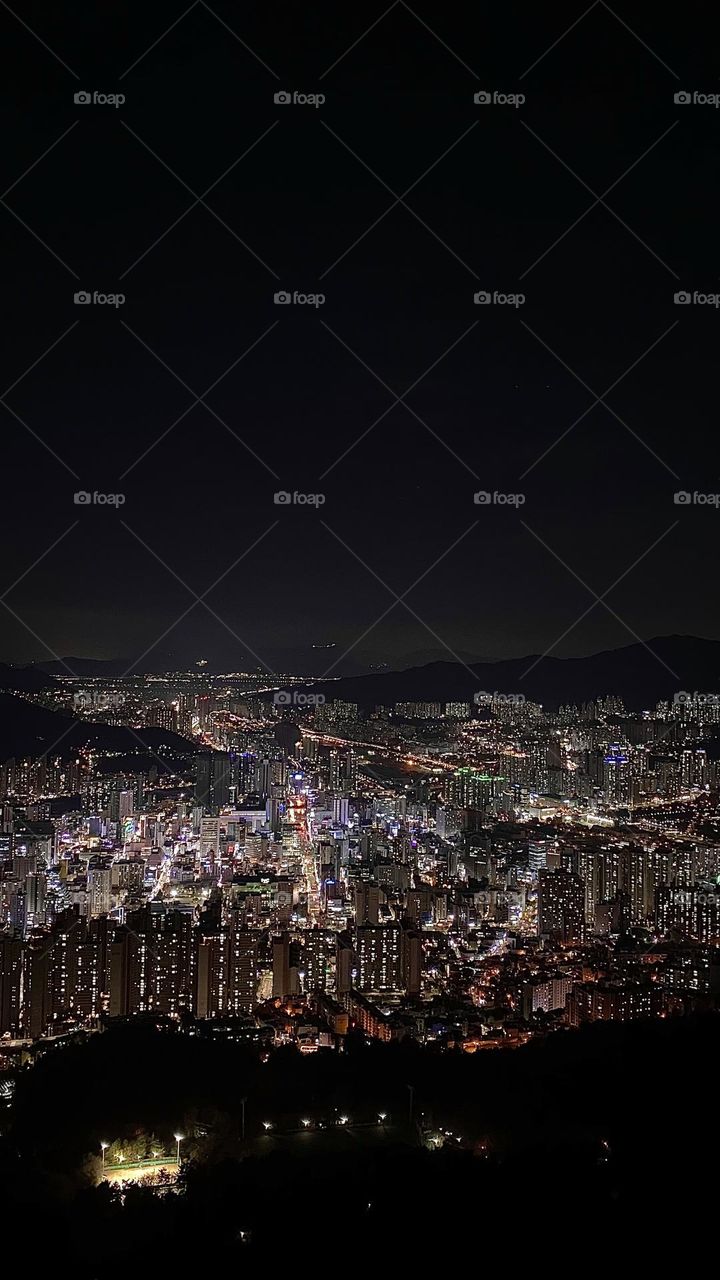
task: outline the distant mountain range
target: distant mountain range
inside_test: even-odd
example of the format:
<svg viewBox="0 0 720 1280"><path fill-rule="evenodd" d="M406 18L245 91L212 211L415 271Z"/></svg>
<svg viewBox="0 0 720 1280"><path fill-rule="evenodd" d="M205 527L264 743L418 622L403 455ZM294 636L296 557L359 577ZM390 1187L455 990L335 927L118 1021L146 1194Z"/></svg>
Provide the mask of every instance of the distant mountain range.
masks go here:
<svg viewBox="0 0 720 1280"><path fill-rule="evenodd" d="M435 662L418 668L346 678L312 686L312 691L331 699L344 699L366 707L418 700L449 701L471 701L476 691L520 694L551 709L566 703L580 703L611 694L619 695L629 709L651 709L659 700L670 698L678 691L720 692L720 641L684 636L666 636L585 657L565 658L530 656L524 658L478 663Z"/></svg>
<svg viewBox="0 0 720 1280"><path fill-rule="evenodd" d="M24 692L36 692L52 686L57 682L40 668L35 666L17 667L6 664L0 662L0 690L16 690Z"/></svg>
<svg viewBox="0 0 720 1280"><path fill-rule="evenodd" d="M271 670L279 673L321 677L332 667L331 675L351 676L368 674L378 670L402 670L443 660L448 655L443 648L411 651L399 658L386 659L360 650L352 650L345 658L343 645L329 643L323 646L263 647L262 656ZM61 660L40 661L27 668L16 669L45 673L57 677L67 677L73 673L80 678L116 678L129 673L143 675L175 670L199 670L196 659L155 651L135 668L130 658L94 659L70 656ZM205 671L209 674L238 670L265 675L266 669L254 663L248 654L234 654L221 666L216 659L209 658ZM477 662L481 660L480 655L461 651L457 655L462 661Z"/></svg>
<svg viewBox="0 0 720 1280"><path fill-rule="evenodd" d="M198 749L197 745L172 732L156 728L132 730L127 728L92 722L52 711L8 693L0 693L0 759L31 757L40 757L57 744L57 754L65 757L83 746L90 745L101 751L116 751L129 757L145 751L155 752L162 746L178 755L195 754Z"/></svg>
<svg viewBox="0 0 720 1280"><path fill-rule="evenodd" d="M470 701L477 690L517 693L551 708L563 703L579 703L610 694L620 695L629 709L645 709L681 690L720 691L720 642L691 636L665 636L579 658L542 657L538 655L495 661L466 660L465 653L457 654L461 661L438 660L433 650L433 660L406 667L402 663L391 670L369 671L363 667L351 674L342 674L342 663L329 681L312 686L328 698L342 698L369 707L409 700ZM54 685L54 676L68 673L61 663L53 662L21 667L0 664L0 689L29 692ZM113 678L126 672L126 661L67 658L67 666L81 678ZM314 650L318 675L332 663L333 646ZM307 665L290 666L279 662L274 669L312 677L313 673ZM164 669L153 663L152 672Z"/></svg>

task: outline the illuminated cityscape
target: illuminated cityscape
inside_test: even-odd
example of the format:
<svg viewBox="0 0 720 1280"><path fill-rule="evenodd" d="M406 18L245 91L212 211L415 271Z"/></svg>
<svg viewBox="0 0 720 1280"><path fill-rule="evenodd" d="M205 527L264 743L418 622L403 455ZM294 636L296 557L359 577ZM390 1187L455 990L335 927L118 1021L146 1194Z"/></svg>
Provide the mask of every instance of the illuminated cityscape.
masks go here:
<svg viewBox="0 0 720 1280"><path fill-rule="evenodd" d="M673 1242L691 1267L717 1208L710 1168L720 1137L712 1086L720 1054L720 619L712 578L718 524L716 158L720 91L707 5L645 6L602 0L436 6L429 0L242 4L235 0L0 1L3 115L0 580L0 1209L7 1274L97 1280L346 1271L357 1256L393 1270L524 1272L543 1264L666 1265Z"/></svg>
<svg viewBox="0 0 720 1280"><path fill-rule="evenodd" d="M678 693L649 712L627 711L617 696L549 711L516 695L478 693L467 703L406 702L369 708L317 694L262 688L257 677L168 676L76 684L64 678L31 695L34 705L73 706L140 734L149 725L176 734L175 745L119 759L117 750L91 749L4 762L2 769L0 1031L6 1064L37 1040L97 1030L108 1019L161 1014L190 1035L204 1019L264 1045L294 1044L305 1053L341 1045L351 1026L382 1042L404 1039L477 1051L522 1043L578 1021L681 1014L713 1003L720 973L720 764L710 749L720 723L720 696Z"/></svg>

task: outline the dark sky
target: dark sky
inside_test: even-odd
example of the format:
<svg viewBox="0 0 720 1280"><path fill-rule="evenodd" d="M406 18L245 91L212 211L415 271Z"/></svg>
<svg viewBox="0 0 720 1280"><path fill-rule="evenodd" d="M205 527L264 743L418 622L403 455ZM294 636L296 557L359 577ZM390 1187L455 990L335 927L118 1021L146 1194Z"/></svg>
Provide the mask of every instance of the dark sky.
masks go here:
<svg viewBox="0 0 720 1280"><path fill-rule="evenodd" d="M720 313L713 305L674 305L676 290L720 291L717 226L719 113L707 103L675 104L677 91L720 92L711 39L713 7L558 4L261 4L165 2L52 4L1 3L3 164L3 349L2 593L1 659L20 661L70 654L135 659L162 637L145 662L186 661L203 653L217 668L257 666L238 636L270 667L312 643L333 641L361 664L433 651L500 657L542 651L576 655L676 631L720 638L714 567L720 517L717 507L674 504L674 490L718 492L716 359ZM75 490L125 494L123 508L74 505ZM474 505L475 490L525 494L521 508ZM322 508L274 505L280 489L326 495ZM74 305L76 290L125 293L124 306ZM273 304L279 289L326 295L322 307ZM478 290L525 294L522 307L473 304ZM473 103L479 90L526 94L523 106ZM327 96L323 106L274 104L279 90ZM78 91L126 94L122 106L74 103ZM174 621L265 534L212 592L173 628ZM407 598L372 625L423 574Z"/></svg>

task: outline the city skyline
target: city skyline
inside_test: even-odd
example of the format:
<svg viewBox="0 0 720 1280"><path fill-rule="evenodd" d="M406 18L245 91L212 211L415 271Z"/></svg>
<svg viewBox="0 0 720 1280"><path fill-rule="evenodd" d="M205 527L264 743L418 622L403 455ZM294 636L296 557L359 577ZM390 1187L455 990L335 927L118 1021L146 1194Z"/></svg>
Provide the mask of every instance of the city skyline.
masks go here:
<svg viewBox="0 0 720 1280"><path fill-rule="evenodd" d="M0 2L4 342L0 359L3 483L0 607L0 1202L10 1225L9 1271L123 1280L130 1274L223 1275L345 1265L352 1250L390 1268L534 1267L554 1249L583 1260L599 1238L607 1255L653 1265L674 1225L690 1263L716 1197L706 1170L720 1139L713 1100L702 1095L720 1048L720 614L708 582L720 514L714 366L720 292L714 221L720 91L707 7L692 0L679 12L599 0L434 6L423 0L383 0L368 7L203 0Z"/></svg>

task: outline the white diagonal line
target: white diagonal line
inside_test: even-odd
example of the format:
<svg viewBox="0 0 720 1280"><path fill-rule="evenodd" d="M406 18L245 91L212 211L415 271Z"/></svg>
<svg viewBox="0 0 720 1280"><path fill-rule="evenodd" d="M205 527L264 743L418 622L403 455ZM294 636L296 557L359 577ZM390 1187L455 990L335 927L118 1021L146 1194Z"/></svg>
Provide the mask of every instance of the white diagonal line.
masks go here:
<svg viewBox="0 0 720 1280"><path fill-rule="evenodd" d="M424 171L399 196L385 180L372 169L325 121L320 121L323 126L383 187L394 198L394 202L380 215L369 226L353 243L320 274L319 279L324 279L367 235L381 221L399 204L418 221L475 279L479 279L476 273L422 218L413 208L405 203L405 197L478 125L477 120L468 126Z"/></svg>
<svg viewBox="0 0 720 1280"><path fill-rule="evenodd" d="M596 404L601 404L675 479L680 480L679 476L620 416L606 402L603 396L598 396L580 376L533 330L522 320L523 326L593 397L593 404L546 451L528 468L522 474L520 478L524 478L555 446ZM630 370L636 366L676 325L677 321L672 323L628 369L603 395L607 395Z"/></svg>
<svg viewBox="0 0 720 1280"><path fill-rule="evenodd" d="M24 20L17 15L14 11L6 2L6 0L0 0L3 6L46 50L59 63L77 80L79 76Z"/></svg>
<svg viewBox="0 0 720 1280"><path fill-rule="evenodd" d="M186 10L168 26L156 40L122 73L118 76L118 80L123 80L135 66L137 66L165 37L178 24L196 7L200 0L193 0Z"/></svg>
<svg viewBox="0 0 720 1280"><path fill-rule="evenodd" d="M0 600L0 605L17 620L56 661L75 679L81 679L78 675L68 664L42 637L38 635L26 621L9 606L4 596ZM164 772L167 768L167 761L162 760L148 743L144 741L132 726L124 726L127 730L140 744L145 752L149 753L158 763ZM68 726L50 746L46 747L39 758L48 757L71 731L76 728L82 723L74 717Z"/></svg>
<svg viewBox="0 0 720 1280"><path fill-rule="evenodd" d="M521 80L525 78L533 68L548 55L598 4L601 0L593 0L593 3L543 52L518 78Z"/></svg>
<svg viewBox="0 0 720 1280"><path fill-rule="evenodd" d="M80 321L75 321L68 326L59 337L54 340L19 377L4 390L1 398L5 397L62 341L77 325Z"/></svg>
<svg viewBox="0 0 720 1280"><path fill-rule="evenodd" d="M680 679L676 672L637 634L629 624L609 606L606 600L598 595L530 526L526 522L521 520L521 523L527 530L577 582L581 584L587 592L611 614L634 638L640 644L676 679ZM677 521L671 528L675 527Z"/></svg>
<svg viewBox="0 0 720 1280"><path fill-rule="evenodd" d="M233 30L206 2L206 0L199 0L202 6L241 44L243 48L253 56L259 64L273 76L277 81L280 78L274 70Z"/></svg>
<svg viewBox="0 0 720 1280"><path fill-rule="evenodd" d="M674 121L655 140L650 146L645 149L601 195L597 195L593 188L536 133L525 121L520 121L523 126L594 198L594 202L518 277L522 280L581 221L599 204L621 224L675 279L680 279L677 274L621 217L605 200L605 196L611 191L641 162L677 125L679 121Z"/></svg>
<svg viewBox="0 0 720 1280"><path fill-rule="evenodd" d="M395 400L392 404L388 405L379 416L375 419L370 424L326 469L319 477L319 480L323 480L351 451L359 445L362 441L396 406L401 401Z"/></svg>
<svg viewBox="0 0 720 1280"><path fill-rule="evenodd" d="M203 607L245 648L268 673L276 677L277 673L231 628L224 619L214 611L204 598L198 595L171 566L166 563L125 521L120 521L127 530L150 555L176 579L194 598L195 603L202 603Z"/></svg>
<svg viewBox="0 0 720 1280"><path fill-rule="evenodd" d="M36 559L0 596L0 601L4 601L5 597L11 593L38 564L61 542L65 539L72 530L78 525L79 521L75 520L61 535L42 552Z"/></svg>
<svg viewBox="0 0 720 1280"><path fill-rule="evenodd" d="M53 650L32 628L24 619L10 607L4 597L0 599L0 604L29 632L56 661L60 663L71 676L78 678L76 673L70 668L63 658L56 654Z"/></svg>
<svg viewBox="0 0 720 1280"><path fill-rule="evenodd" d="M2 194L0 199L4 200L7 195L56 147L71 131L77 127L78 121L75 121L51 144L33 162Z"/></svg>
<svg viewBox="0 0 720 1280"><path fill-rule="evenodd" d="M137 459L120 476L121 480L135 467L194 406L199 403L240 443L278 482L280 477L215 411L204 399L192 390L189 386L150 346L123 321L122 325L189 393L193 398L193 404ZM247 354L255 348L280 321L275 321L232 363L221 377L215 380L203 395L207 395Z"/></svg>
<svg viewBox="0 0 720 1280"><path fill-rule="evenodd" d="M392 395L395 401L402 402L407 395L449 354L480 321L475 321L464 330L427 368L414 382L410 384L402 394L398 395L370 365L333 330L326 322L320 321L323 326L379 383L386 390Z"/></svg>
<svg viewBox="0 0 720 1280"><path fill-rule="evenodd" d="M33 437L38 442L79 482L80 477L74 469L66 463L63 459L41 436L36 433L4 399L0 396L0 403L4 409L14 417Z"/></svg>
<svg viewBox="0 0 720 1280"><path fill-rule="evenodd" d="M403 603L405 599L419 584L425 578L441 563L478 524L477 519L460 535L455 540L403 593L386 608L383 612L326 670L320 678L325 680L335 668L387 615L399 603ZM328 525L324 526L332 533Z"/></svg>
<svg viewBox="0 0 720 1280"><path fill-rule="evenodd" d="M15 211L4 199L0 198L0 203L54 258L77 280L79 280L79 276Z"/></svg>
<svg viewBox="0 0 720 1280"><path fill-rule="evenodd" d="M182 214L178 216L154 242L137 258L131 264L118 278L122 280L194 209L203 202L205 198L241 160L245 158L264 137L276 127L279 122L275 121L230 165L226 169ZM197 0L198 4L202 0Z"/></svg>
<svg viewBox="0 0 720 1280"><path fill-rule="evenodd" d="M119 475L119 480L122 480L143 461L184 418L201 402L197 397L127 468Z"/></svg>
<svg viewBox="0 0 720 1280"><path fill-rule="evenodd" d="M124 128L194 197L195 204L200 204L211 216L231 234L233 238L265 268L278 281L279 276L252 248L212 207L205 202L202 195L198 196L196 192L124 121L120 121ZM274 125L270 125L263 136L270 132Z"/></svg>
<svg viewBox="0 0 720 1280"><path fill-rule="evenodd" d="M400 2L400 0L393 0L393 3L356 38L353 42L317 79L321 80L330 73L329 72L336 66L370 33Z"/></svg>
<svg viewBox="0 0 720 1280"><path fill-rule="evenodd" d="M675 521L644 551L634 561L602 594L587 607L584 611L523 673L520 679L524 679L537 665L554 650L568 634L578 626L581 621L619 585L654 549L677 525L679 521Z"/></svg>
<svg viewBox="0 0 720 1280"><path fill-rule="evenodd" d="M473 76L477 79L477 73L465 63L461 57L439 36L437 32L426 23L406 2L406 0L399 0L402 5L420 24L428 33L432 35L450 55Z"/></svg>
<svg viewBox="0 0 720 1280"><path fill-rule="evenodd" d="M477 680L477 675L454 651L443 638L438 635L411 607L404 598L399 595L324 521L320 521L330 534L394 597L396 603L402 603L403 607L429 632L456 661L465 668L473 678L473 680ZM466 533L476 526L477 521L466 531Z"/></svg>
<svg viewBox="0 0 720 1280"><path fill-rule="evenodd" d="M666 135L674 129L679 121L674 121L624 170L602 194L603 198L611 191L664 139Z"/></svg>
<svg viewBox="0 0 720 1280"><path fill-rule="evenodd" d="M200 596L195 599L181 615L137 658L132 663L122 675L127 675L142 662L147 655L195 608L198 603L203 603L206 597L240 564L280 522L276 521L247 547L241 554ZM126 526L131 533L134 532Z"/></svg>
<svg viewBox="0 0 720 1280"><path fill-rule="evenodd" d="M598 0L602 5L659 63L677 80L680 78L672 68L636 33L606 2L606 0Z"/></svg>
<svg viewBox="0 0 720 1280"><path fill-rule="evenodd" d="M7 403L5 398L71 331L79 322L75 321L17 378L0 396L0 404L56 459L75 479L80 480L79 476L47 442L33 430L15 410Z"/></svg>
<svg viewBox="0 0 720 1280"><path fill-rule="evenodd" d="M401 395L397 395L387 383L325 322L321 321L322 326L393 396L393 403L350 445L344 451L320 476L320 480L324 479L369 433L397 404L401 404L472 476L479 481L479 478L473 470L424 420L412 407L405 402L405 397L456 347L479 322L475 321L439 356L431 364Z"/></svg>

